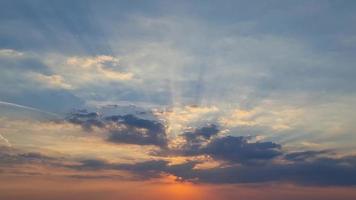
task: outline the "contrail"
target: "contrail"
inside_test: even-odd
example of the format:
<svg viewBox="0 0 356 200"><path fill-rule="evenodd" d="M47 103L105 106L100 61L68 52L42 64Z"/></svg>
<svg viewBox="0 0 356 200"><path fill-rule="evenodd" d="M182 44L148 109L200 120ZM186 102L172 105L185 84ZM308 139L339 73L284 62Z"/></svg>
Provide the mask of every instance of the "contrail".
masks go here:
<svg viewBox="0 0 356 200"><path fill-rule="evenodd" d="M10 142L3 136L0 134L0 140L4 141L8 147L11 147L12 146Z"/></svg>
<svg viewBox="0 0 356 200"><path fill-rule="evenodd" d="M58 114L50 112L45 111L35 108L27 106L17 104L8 102L0 101L0 105L4 105L20 108L29 110L38 112L53 116L58 117L56 118L61 117Z"/></svg>

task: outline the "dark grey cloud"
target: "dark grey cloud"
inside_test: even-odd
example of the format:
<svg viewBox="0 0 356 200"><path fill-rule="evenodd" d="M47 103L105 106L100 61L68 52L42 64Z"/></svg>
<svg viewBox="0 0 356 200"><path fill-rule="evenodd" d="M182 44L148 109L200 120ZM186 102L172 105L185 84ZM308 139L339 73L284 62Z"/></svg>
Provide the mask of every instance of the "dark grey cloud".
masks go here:
<svg viewBox="0 0 356 200"><path fill-rule="evenodd" d="M333 152L328 150L318 151L303 151L293 152L283 151L282 146L276 143L268 141L260 142L253 142L251 137L241 136L226 136L220 134L219 129L216 125L208 125L180 135L184 140L184 144L175 149L161 148L157 156L190 156L206 155L217 161L223 161L219 166L207 169L202 169L196 166L203 161L197 161L193 159L181 164L172 164L165 160L152 160L130 164L112 163L102 160L83 160L79 164L69 167L78 170L109 170L128 171L133 174L133 179L148 179L160 177L164 174L169 174L177 176L178 180L205 183L252 183L275 182L283 182L304 185L331 186L349 186L356 185L356 156L334 157ZM113 138L113 134L109 136L108 140L112 142L126 143L143 145L150 144L159 146L167 143L157 143L156 136L141 136L137 133L129 132L130 129L141 128L151 130L152 134L164 130L162 126L153 121L139 118L132 115L114 115L100 118L98 114L89 112L76 115L75 116L81 119L92 118L99 118L108 124L113 123L129 128L123 129L128 132L113 132L119 134L119 138ZM148 130L146 134L151 133Z"/></svg>
<svg viewBox="0 0 356 200"><path fill-rule="evenodd" d="M92 130L93 127L97 127L105 130L108 135L107 141L115 143L121 143L143 145L155 145L164 148L167 146L168 141L166 133L165 126L161 123L157 121L146 119L141 118L131 114L119 115L101 116L95 112L89 112L85 110L77 110L79 111L74 111L67 116L67 121L72 123L81 125L85 130Z"/></svg>
<svg viewBox="0 0 356 200"><path fill-rule="evenodd" d="M288 153L283 157L287 160L294 161L305 161L309 159L314 159L328 154L332 152L327 150L319 151L313 151L309 150L311 151L301 151Z"/></svg>
<svg viewBox="0 0 356 200"><path fill-rule="evenodd" d="M282 154L281 150L281 145L271 142L248 142L248 138L240 136L241 137L231 136L226 136L224 137L216 138L210 141L208 145L202 149L202 152L207 154L214 158L214 159L223 160L234 162L244 163L249 161L260 160L270 160Z"/></svg>
<svg viewBox="0 0 356 200"><path fill-rule="evenodd" d="M270 164L266 165L244 166L211 169L207 170L197 170L194 175L190 174L193 177L199 177L200 180L204 182L223 183L250 183L273 182L290 182L305 185L337 185L341 186L350 185L356 185L356 168L355 157L346 157L342 158L322 158L307 162L299 162L288 164Z"/></svg>
<svg viewBox="0 0 356 200"><path fill-rule="evenodd" d="M189 132L185 132L180 136L184 138L185 142L180 149L176 150L176 151L180 152L185 155L195 155L202 154L201 149L204 143L209 142L210 138L216 136L219 132L220 131L217 125L212 124L204 127L198 128L193 131Z"/></svg>
<svg viewBox="0 0 356 200"><path fill-rule="evenodd" d="M157 178L164 174L182 174L185 170L188 174L198 162L194 161L190 161L185 163L180 164L170 165L168 161L164 160L151 160L140 162L128 164L116 163L110 163L104 160L97 160L94 159L90 160L81 160L78 164L74 165L67 165L68 168L79 170L112 170L127 171L131 172L133 176L132 178L135 179L145 180L153 178Z"/></svg>
<svg viewBox="0 0 356 200"><path fill-rule="evenodd" d="M19 150L11 148L4 147L0 147L0 167L10 167L15 165L32 164L39 164L50 165L54 163L60 159L60 158L53 157L45 155L41 153L35 152L20 152Z"/></svg>
<svg viewBox="0 0 356 200"><path fill-rule="evenodd" d="M110 135L108 141L116 143L124 143L144 145L156 145L164 148L167 144L167 138L164 125L158 122L144 119L140 119L133 115L126 115L122 116L111 116L106 118L106 120L125 126L119 129L115 129L110 131Z"/></svg>
<svg viewBox="0 0 356 200"><path fill-rule="evenodd" d="M116 166L115 168L121 170L129 171L133 173L135 179L145 179L156 178L160 177L163 173L167 173L168 161L160 160L150 160L148 161L140 162L132 164L121 164Z"/></svg>
<svg viewBox="0 0 356 200"><path fill-rule="evenodd" d="M84 130L91 131L92 129L92 127L104 127L105 124L101 121L99 114L96 112L89 112L85 110L75 110L77 111L73 111L67 116L66 120L74 124L77 124L82 126Z"/></svg>
<svg viewBox="0 0 356 200"><path fill-rule="evenodd" d="M172 149L171 152L174 154L181 154L187 156L204 155L208 155L217 160L218 160L236 163L245 163L259 161L268 161L273 159L278 156L282 155L281 145L271 142L250 142L251 138L247 136L220 136L218 127L215 125L207 125L209 126L199 128L192 132L187 132L182 135L184 142L181 146L176 149Z"/></svg>
<svg viewBox="0 0 356 200"><path fill-rule="evenodd" d="M193 132L188 132L183 135L188 139L191 140L195 139L199 137L203 137L205 139L210 139L212 136L217 135L220 130L219 129L217 125L213 124L200 128L197 129Z"/></svg>
<svg viewBox="0 0 356 200"><path fill-rule="evenodd" d="M244 165L237 165L223 166L207 169L200 169L195 166L200 162L194 161L190 161L180 164L169 164L169 162L164 160L152 160L130 164L114 164L98 160L82 161L80 165L76 166L76 169L85 170L101 170L105 169L116 170L122 170L132 172L135 179L146 179L157 178L164 174L169 174L177 176L178 180L195 182L200 183L212 183L216 184L227 183L253 183L276 182L281 182L292 183L302 185L329 186L351 186L356 185L356 157L353 156L337 158L323 157L308 161L296 162L282 164L274 163L269 163L264 165L258 164L246 166Z"/></svg>
<svg viewBox="0 0 356 200"><path fill-rule="evenodd" d="M148 180L146 179L156 178L160 177L162 173L166 173L167 169L166 169L169 163L168 161L160 160L151 160L132 164L120 163L111 163L104 160L94 159L87 160L83 160L78 162L80 163L67 165L65 167L81 171L87 171L106 170L110 170L127 171L132 172L133 177L130 179ZM86 176L76 177L86 179ZM109 176L105 178L110 178Z"/></svg>

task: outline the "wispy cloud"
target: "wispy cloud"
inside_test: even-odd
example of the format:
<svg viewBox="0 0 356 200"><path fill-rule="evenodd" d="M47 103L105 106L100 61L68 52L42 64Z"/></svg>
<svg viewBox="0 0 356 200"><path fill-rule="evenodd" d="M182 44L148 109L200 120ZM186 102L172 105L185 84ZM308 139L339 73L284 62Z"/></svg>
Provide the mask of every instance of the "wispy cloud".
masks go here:
<svg viewBox="0 0 356 200"><path fill-rule="evenodd" d="M8 139L7 139L2 135L0 133L0 140L2 140L5 144L6 146L11 147L12 146Z"/></svg>
<svg viewBox="0 0 356 200"><path fill-rule="evenodd" d="M60 118L60 115L57 114L52 112L48 112L43 110L32 107L21 105L9 102L0 101L0 105L2 105L14 107L22 109L24 109L32 111L38 112L49 115L53 117Z"/></svg>
<svg viewBox="0 0 356 200"><path fill-rule="evenodd" d="M55 88L72 89L74 88L70 85L64 82L64 80L62 76L58 75L46 75L38 73L29 73L28 76L43 85L43 87Z"/></svg>

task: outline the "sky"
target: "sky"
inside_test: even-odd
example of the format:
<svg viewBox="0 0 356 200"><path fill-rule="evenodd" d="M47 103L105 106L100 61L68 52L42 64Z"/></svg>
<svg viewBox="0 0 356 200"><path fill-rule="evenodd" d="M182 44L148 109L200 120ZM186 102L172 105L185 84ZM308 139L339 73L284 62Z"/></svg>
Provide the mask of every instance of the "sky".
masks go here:
<svg viewBox="0 0 356 200"><path fill-rule="evenodd" d="M123 0L113 1L75 0L48 1L42 0L0 0L0 199L18 200L107 199L137 200L142 199L203 200L280 200L284 199L351 200L356 198L356 78L356 2L351 0L328 1L324 0L282 0L224 1Z"/></svg>

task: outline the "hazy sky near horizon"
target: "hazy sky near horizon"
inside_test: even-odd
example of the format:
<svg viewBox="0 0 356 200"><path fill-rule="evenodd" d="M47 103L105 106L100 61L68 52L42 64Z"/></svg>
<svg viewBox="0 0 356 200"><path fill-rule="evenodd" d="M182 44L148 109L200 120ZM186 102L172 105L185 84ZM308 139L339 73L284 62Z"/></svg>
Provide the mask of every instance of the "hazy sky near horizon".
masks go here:
<svg viewBox="0 0 356 200"><path fill-rule="evenodd" d="M318 0L308 1L275 0L261 1L108 1L89 1L0 0L0 198L13 199L86 199L90 198L121 199L254 199L354 199L356 180L356 78L356 2L351 0L329 1ZM33 179L35 184L28 186L23 183ZM70 186L71 190L69 194L60 194Z"/></svg>

